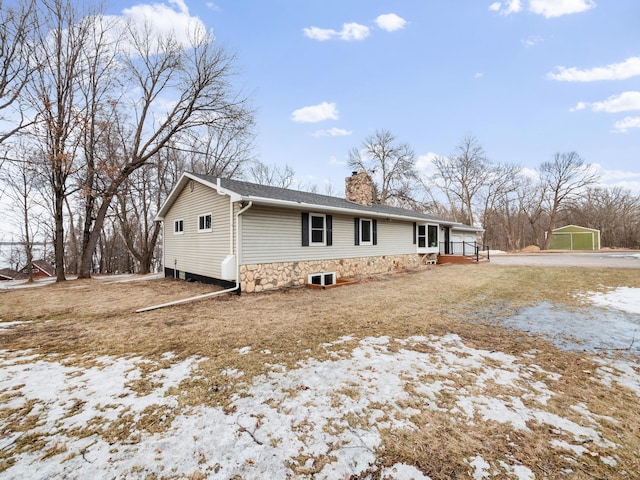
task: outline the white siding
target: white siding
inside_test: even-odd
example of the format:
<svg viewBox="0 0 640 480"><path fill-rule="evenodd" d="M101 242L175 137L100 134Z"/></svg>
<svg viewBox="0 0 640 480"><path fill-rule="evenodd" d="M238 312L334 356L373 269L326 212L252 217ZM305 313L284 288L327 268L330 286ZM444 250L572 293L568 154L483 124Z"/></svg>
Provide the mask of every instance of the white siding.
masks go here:
<svg viewBox="0 0 640 480"><path fill-rule="evenodd" d="M413 243L413 222L404 222L377 218L377 245L354 245L354 216L333 214L333 246L302 246L302 228L301 211L261 206L254 206L241 216L242 240L242 264L253 264L277 262L321 260L370 256L395 255L416 253L416 247ZM367 218L364 214L361 218Z"/></svg>
<svg viewBox="0 0 640 480"><path fill-rule="evenodd" d="M164 219L164 267L215 278L221 278L221 262L230 252L230 197L218 195L216 191L197 182L190 182L182 191L167 213ZM198 232L198 216L210 213L212 217L212 232ZM184 220L184 233L180 235L174 234L174 221L180 219Z"/></svg>

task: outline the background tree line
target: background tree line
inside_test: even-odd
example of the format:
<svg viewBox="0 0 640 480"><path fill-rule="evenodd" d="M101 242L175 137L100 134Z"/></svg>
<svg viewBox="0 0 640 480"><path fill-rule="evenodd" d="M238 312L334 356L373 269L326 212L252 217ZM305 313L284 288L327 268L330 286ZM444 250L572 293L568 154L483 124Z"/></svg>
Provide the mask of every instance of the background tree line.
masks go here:
<svg viewBox="0 0 640 480"><path fill-rule="evenodd" d="M548 249L552 229L568 224L575 224L600 230L602 247L640 248L640 197L629 190L618 187L609 188L598 184L599 178L594 168L588 164L575 152L556 153L533 170L524 168L514 163L498 163L491 161L477 138L469 134L465 135L448 156L435 156L427 167L417 170L415 154L408 144L399 142L391 132L383 130L368 136L360 147L353 149L349 155L349 167L368 171L378 184L378 202L413 208L462 223L484 228L481 243L486 247L509 251L518 250L533 244L543 249Z"/></svg>
<svg viewBox="0 0 640 480"><path fill-rule="evenodd" d="M31 264L34 241L50 243L58 280L64 280L68 272L87 279L92 273L133 272L147 273L159 268L160 225L152 220L183 171L242 179L279 187L318 191L317 186L297 183L294 169L287 165L267 165L253 158L254 116L248 96L235 87L236 57L216 43L212 33L195 22L184 32L161 32L148 23L135 23L105 15L99 6L69 0L0 0L0 193L13 205L12 220L20 229L25 265ZM516 250L532 244L547 248L547 232L564 223L574 223L602 230L602 246L640 247L639 198L626 189L601 187L592 168L575 152L558 153L531 172L516 165L491 162L477 138L467 134L447 157L434 157L426 170L417 171L415 151L388 131L380 129L348 153L349 168L369 171L377 184L378 202L412 208L484 228L483 243L493 248ZM335 194L330 185L324 193Z"/></svg>

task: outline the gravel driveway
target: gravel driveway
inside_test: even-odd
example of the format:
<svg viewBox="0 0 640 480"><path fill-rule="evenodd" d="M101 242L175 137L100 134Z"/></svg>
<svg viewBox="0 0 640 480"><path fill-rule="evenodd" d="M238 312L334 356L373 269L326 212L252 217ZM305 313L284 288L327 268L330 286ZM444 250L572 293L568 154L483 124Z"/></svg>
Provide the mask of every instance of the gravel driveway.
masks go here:
<svg viewBox="0 0 640 480"><path fill-rule="evenodd" d="M493 254L490 259L491 263L498 265L519 265L542 266L565 266L588 267L597 267L604 268L608 267L623 268L640 268L640 251L625 251L623 252L556 253L507 254Z"/></svg>

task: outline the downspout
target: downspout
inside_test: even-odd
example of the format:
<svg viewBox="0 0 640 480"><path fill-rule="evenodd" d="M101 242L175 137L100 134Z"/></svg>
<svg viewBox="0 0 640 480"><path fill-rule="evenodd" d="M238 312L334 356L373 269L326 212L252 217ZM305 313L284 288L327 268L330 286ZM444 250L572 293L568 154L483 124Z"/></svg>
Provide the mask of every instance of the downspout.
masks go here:
<svg viewBox="0 0 640 480"><path fill-rule="evenodd" d="M222 290L199 295L158 305L147 307L136 310L136 313L140 313L149 311L199 300L227 293L230 293L238 290L240 286L240 255L239 220L240 215L253 206L252 200L249 203L235 214L236 248L236 283L234 287ZM233 210L233 202L231 202L231 207ZM231 245L233 245L233 237L231 240Z"/></svg>

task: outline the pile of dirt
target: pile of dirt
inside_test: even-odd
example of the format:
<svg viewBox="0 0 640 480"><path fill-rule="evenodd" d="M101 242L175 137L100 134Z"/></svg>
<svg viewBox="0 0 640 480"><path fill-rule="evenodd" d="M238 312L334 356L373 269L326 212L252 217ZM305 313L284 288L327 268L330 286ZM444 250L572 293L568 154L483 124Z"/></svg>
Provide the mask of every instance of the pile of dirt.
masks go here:
<svg viewBox="0 0 640 480"><path fill-rule="evenodd" d="M530 245L521 250L521 252L526 253L537 253L541 251L540 247L539 247L535 245Z"/></svg>

